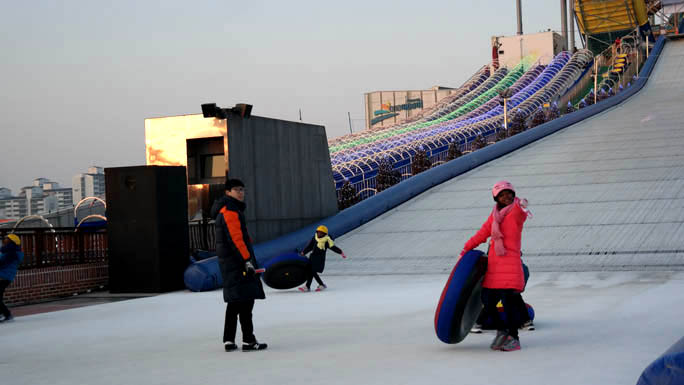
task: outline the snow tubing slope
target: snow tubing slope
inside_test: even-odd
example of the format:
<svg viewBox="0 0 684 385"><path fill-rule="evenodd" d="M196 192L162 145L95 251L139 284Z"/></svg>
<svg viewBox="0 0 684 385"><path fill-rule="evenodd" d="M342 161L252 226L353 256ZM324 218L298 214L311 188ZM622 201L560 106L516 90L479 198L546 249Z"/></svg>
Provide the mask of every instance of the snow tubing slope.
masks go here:
<svg viewBox="0 0 684 385"><path fill-rule="evenodd" d="M644 370L636 385L679 385L684 384L684 336L680 340L673 345L662 355L653 362Z"/></svg>
<svg viewBox="0 0 684 385"><path fill-rule="evenodd" d="M263 282L270 287L276 289L292 289L306 282L309 272L309 259L297 253L286 253L275 257L267 261L264 265L265 271L262 276Z"/></svg>
<svg viewBox="0 0 684 385"><path fill-rule="evenodd" d="M478 250L471 250L462 257L455 265L443 290L436 310L434 323L437 336L442 342L454 344L463 340L470 331L482 309L481 295L482 283L487 267L487 259L483 252Z"/></svg>
<svg viewBox="0 0 684 385"><path fill-rule="evenodd" d="M191 257L191 264L186 269L184 273L184 281L186 288L194 292L208 291L216 289L223 286L223 281L218 261L218 257L212 257L198 261Z"/></svg>

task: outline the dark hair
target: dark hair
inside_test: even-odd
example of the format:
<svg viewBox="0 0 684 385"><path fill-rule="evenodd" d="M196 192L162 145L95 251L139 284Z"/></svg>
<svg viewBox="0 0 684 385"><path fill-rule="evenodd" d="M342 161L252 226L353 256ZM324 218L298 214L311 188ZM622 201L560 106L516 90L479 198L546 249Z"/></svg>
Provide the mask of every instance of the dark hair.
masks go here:
<svg viewBox="0 0 684 385"><path fill-rule="evenodd" d="M515 198L516 195L514 191L510 189L502 189L497 196L493 197L495 202L499 203L497 198L501 195L502 192L507 191L511 192L514 198Z"/></svg>
<svg viewBox="0 0 684 385"><path fill-rule="evenodd" d="M232 190L235 187L245 187L244 183L241 180L237 179L227 179L225 183L225 190L228 191Z"/></svg>

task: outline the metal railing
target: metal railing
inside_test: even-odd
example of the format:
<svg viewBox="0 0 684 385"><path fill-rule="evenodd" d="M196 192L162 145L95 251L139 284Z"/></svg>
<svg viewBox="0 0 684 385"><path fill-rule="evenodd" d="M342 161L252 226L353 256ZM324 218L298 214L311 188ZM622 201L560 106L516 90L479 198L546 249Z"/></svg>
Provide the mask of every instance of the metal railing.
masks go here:
<svg viewBox="0 0 684 385"><path fill-rule="evenodd" d="M211 251L215 250L216 246L214 221L212 220L203 219L203 220L189 222L189 247L191 251L198 249Z"/></svg>
<svg viewBox="0 0 684 385"><path fill-rule="evenodd" d="M106 229L101 229L75 232L73 228L22 228L12 231L8 229L0 229L0 236L3 237L12 232L21 238L21 249L24 254L24 259L18 269L27 269L58 266L104 262L108 262L108 250Z"/></svg>
<svg viewBox="0 0 684 385"><path fill-rule="evenodd" d="M417 132L402 134L401 138L384 143L376 148L363 148L347 156L351 159L333 165L333 174L338 190L345 183L344 178L348 179L358 192L374 187L379 161L384 157L390 158L396 169L410 165L415 155L415 148L422 145L430 156L433 163L442 159L434 159L436 155L447 151L449 143L453 142L459 146L462 153L471 151L474 140L481 135L488 142L492 141L491 136L502 129L503 117L497 106L492 112L479 117L442 125L435 125ZM592 60L590 51L581 50L571 57L569 53L562 53L556 56L537 79L514 96L515 112L519 109L525 116L529 116L545 103L564 93L572 86L582 73L586 64ZM514 111L509 110L507 115L514 115ZM412 173L401 170L402 175Z"/></svg>
<svg viewBox="0 0 684 385"><path fill-rule="evenodd" d="M21 228L13 231L9 229L0 229L0 239L12 232L21 238L21 249L24 254L24 259L18 269L26 269L107 262L109 261L107 230L103 228L94 230L90 229L76 231L72 228ZM205 220L201 221L190 221L189 226L189 237L190 249L215 250L215 233L213 221Z"/></svg>
<svg viewBox="0 0 684 385"><path fill-rule="evenodd" d="M631 81L633 76L638 76L638 70L648 57L640 51L643 49L638 30L634 31L622 37L620 46L611 45L598 54L594 58L594 67L589 73L589 77L594 85L592 88L595 100L590 101L591 104L598 100L598 95L602 89L606 91L612 87L614 93L619 92L619 86L625 87ZM606 73L612 73L616 64L616 59L619 54L624 54L625 60L622 71L617 72L617 80L610 77L605 77L598 81L599 69L603 67L609 67ZM572 95L571 101L577 108L582 100L590 95L591 91L587 92L586 82L583 87L575 87L575 89L585 94Z"/></svg>
<svg viewBox="0 0 684 385"><path fill-rule="evenodd" d="M362 200L371 197L377 193L376 186L376 175L374 175L352 183L351 184L357 192L357 196ZM430 151L428 157L433 168L448 161L448 146L442 149ZM393 169L400 173L401 177L401 182L413 176L412 168L413 158L411 155L408 163ZM462 154L466 154L474 151L473 144L475 138L471 138L474 140L466 141L457 145ZM496 142L496 132L492 132L482 136L488 145ZM338 188L337 193L339 198L340 191Z"/></svg>
<svg viewBox="0 0 684 385"><path fill-rule="evenodd" d="M594 78L590 67L588 70L580 78L572 89L565 94L559 99L558 104L560 108L564 108L567 104L569 102L575 106L583 96L584 98L584 93L590 84L593 84ZM593 62L590 64L593 66Z"/></svg>

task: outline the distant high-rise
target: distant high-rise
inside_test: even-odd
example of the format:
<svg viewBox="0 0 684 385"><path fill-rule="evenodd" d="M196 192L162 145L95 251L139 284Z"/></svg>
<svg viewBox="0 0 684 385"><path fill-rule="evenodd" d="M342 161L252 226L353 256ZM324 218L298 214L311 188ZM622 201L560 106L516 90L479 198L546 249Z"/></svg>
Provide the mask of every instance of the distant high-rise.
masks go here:
<svg viewBox="0 0 684 385"><path fill-rule="evenodd" d="M27 215L27 202L25 197L16 197L12 196L11 189L2 187L4 188L0 188L0 219L11 219L20 218Z"/></svg>
<svg viewBox="0 0 684 385"><path fill-rule="evenodd" d="M28 215L45 214L67 208L72 207L72 188L61 188L59 183L51 181L45 178L36 178L30 186L26 186L22 188L18 196L13 196L11 190L7 188L0 188L0 219L18 219Z"/></svg>
<svg viewBox="0 0 684 385"><path fill-rule="evenodd" d="M88 168L88 173L78 174L72 178L72 188L73 194L72 201L74 205L86 197L93 197L105 198L105 175L102 167L92 166Z"/></svg>
<svg viewBox="0 0 684 385"><path fill-rule="evenodd" d="M20 196L24 196L27 202L27 211L28 215L40 214L44 214L71 207L72 205L72 197L73 193L71 188L64 188L60 187L59 183L51 181L45 178L37 178L33 181L32 186L28 186L21 189Z"/></svg>
<svg viewBox="0 0 684 385"><path fill-rule="evenodd" d="M12 196L11 191L9 188L0 187L0 199L9 198Z"/></svg>
<svg viewBox="0 0 684 385"><path fill-rule="evenodd" d="M45 198L45 212L51 212L71 207L73 204L73 193L72 188L63 188L57 183L53 182L49 182L43 184L43 191L51 198Z"/></svg>

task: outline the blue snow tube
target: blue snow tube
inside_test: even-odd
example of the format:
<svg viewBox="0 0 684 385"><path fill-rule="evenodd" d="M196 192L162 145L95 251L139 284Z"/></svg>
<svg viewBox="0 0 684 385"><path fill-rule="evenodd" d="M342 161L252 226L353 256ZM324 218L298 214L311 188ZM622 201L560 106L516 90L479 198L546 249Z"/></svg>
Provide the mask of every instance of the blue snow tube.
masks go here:
<svg viewBox="0 0 684 385"><path fill-rule="evenodd" d="M441 295L435 314L434 325L437 336L442 342L453 344L462 341L467 335L475 323L483 305L481 299L482 282L487 268L487 259L483 252L476 250L471 250L459 259L452 271Z"/></svg>
<svg viewBox="0 0 684 385"><path fill-rule="evenodd" d="M495 321L491 316L485 317L478 316L478 318L482 318L481 320L482 324L481 325L482 329L487 330L492 330L496 328ZM535 312L533 308L529 303L525 303L527 313L531 321L534 321L535 316ZM507 318L503 307L497 307L497 315L502 321L506 322Z"/></svg>
<svg viewBox="0 0 684 385"><path fill-rule="evenodd" d="M533 308L530 304L526 303L525 302L526 309L529 317L532 322L534 319L535 313ZM506 321L506 314L503 307L497 307L498 314L505 323ZM494 321L492 320L487 320L485 325L483 325L483 329L493 329ZM492 317L487 317L490 318Z"/></svg>
<svg viewBox="0 0 684 385"><path fill-rule="evenodd" d="M664 353L647 367L643 372L638 380L637 385L671 385L684 384L684 336L680 340L673 345Z"/></svg>
<svg viewBox="0 0 684 385"><path fill-rule="evenodd" d="M218 255L216 251L211 251L199 249L195 249L193 252L192 257L195 261L199 261L207 259Z"/></svg>
<svg viewBox="0 0 684 385"><path fill-rule="evenodd" d="M223 282L217 256L198 261L191 257L191 264L186 269L184 273L184 278L185 286L190 290L196 292L213 290L223 286Z"/></svg>
<svg viewBox="0 0 684 385"><path fill-rule="evenodd" d="M533 321L535 317L535 312L533 308L530 304L526 303L525 305L526 305L529 317L531 321Z"/></svg>
<svg viewBox="0 0 684 385"><path fill-rule="evenodd" d="M277 256L267 261L264 265L265 271L262 276L263 282L268 286L275 289L292 289L306 282L309 273L310 265L309 259L297 253L292 252Z"/></svg>

